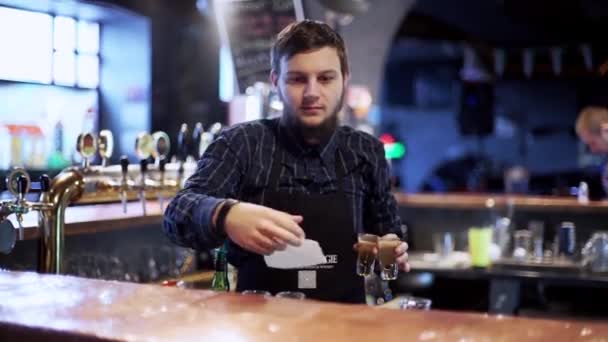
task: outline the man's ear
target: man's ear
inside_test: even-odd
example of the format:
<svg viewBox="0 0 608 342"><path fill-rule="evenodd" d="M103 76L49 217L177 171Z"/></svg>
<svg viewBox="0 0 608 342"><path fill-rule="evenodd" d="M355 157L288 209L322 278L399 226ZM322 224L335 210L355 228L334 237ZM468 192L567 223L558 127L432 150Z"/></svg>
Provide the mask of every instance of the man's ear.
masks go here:
<svg viewBox="0 0 608 342"><path fill-rule="evenodd" d="M344 87L345 89L349 87L348 86L350 81L350 74L348 73L346 73L343 78L344 78Z"/></svg>
<svg viewBox="0 0 608 342"><path fill-rule="evenodd" d="M278 87L278 81L279 77L278 73L274 70L271 70L269 77L270 82L274 88Z"/></svg>

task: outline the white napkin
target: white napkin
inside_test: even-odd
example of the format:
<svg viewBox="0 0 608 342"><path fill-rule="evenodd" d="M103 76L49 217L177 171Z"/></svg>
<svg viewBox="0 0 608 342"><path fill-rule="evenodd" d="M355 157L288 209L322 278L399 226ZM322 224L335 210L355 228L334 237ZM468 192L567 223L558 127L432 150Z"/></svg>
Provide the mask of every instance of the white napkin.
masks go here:
<svg viewBox="0 0 608 342"><path fill-rule="evenodd" d="M268 267L283 269L300 268L326 263L326 259L322 250L318 242L310 239L305 239L299 247L288 245L284 251L276 251L270 255L263 257Z"/></svg>

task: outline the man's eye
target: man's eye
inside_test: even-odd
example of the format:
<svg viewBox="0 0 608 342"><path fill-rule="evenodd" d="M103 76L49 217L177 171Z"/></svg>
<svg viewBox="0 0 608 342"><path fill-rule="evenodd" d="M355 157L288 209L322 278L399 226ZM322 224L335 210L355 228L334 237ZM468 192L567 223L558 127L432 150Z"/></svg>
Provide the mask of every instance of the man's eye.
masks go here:
<svg viewBox="0 0 608 342"><path fill-rule="evenodd" d="M319 81L323 83L326 83L331 81L335 78L331 76L321 76L320 78L319 76Z"/></svg>
<svg viewBox="0 0 608 342"><path fill-rule="evenodd" d="M291 77L287 79L288 84L289 83L305 83L306 81L306 79L302 77Z"/></svg>

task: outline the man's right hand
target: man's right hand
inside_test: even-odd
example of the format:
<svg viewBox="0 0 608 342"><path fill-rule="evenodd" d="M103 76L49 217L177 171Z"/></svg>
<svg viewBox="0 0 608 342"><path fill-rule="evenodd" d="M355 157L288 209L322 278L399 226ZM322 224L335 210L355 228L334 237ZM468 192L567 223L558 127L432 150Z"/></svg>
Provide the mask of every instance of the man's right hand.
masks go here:
<svg viewBox="0 0 608 342"><path fill-rule="evenodd" d="M250 203L240 202L232 207L226 216L224 225L226 234L230 237L231 240L246 250L259 254L268 255L277 250L284 250L288 244L295 246L299 246L305 237L304 231L299 225L303 220L302 216L293 215L266 207Z"/></svg>

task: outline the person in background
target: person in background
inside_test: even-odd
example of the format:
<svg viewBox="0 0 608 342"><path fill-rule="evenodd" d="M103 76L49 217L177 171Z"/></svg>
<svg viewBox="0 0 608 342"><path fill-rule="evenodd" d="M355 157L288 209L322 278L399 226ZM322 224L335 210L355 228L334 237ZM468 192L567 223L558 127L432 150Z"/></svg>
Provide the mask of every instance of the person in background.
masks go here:
<svg viewBox="0 0 608 342"><path fill-rule="evenodd" d="M596 106L588 106L581 110L576 121L576 133L584 144L587 145L590 151L595 154L608 155L608 108ZM608 194L608 163L603 163L601 181L605 194Z"/></svg>
<svg viewBox="0 0 608 342"><path fill-rule="evenodd" d="M280 118L257 120L236 125L222 131L200 159L196 172L188 179L183 190L171 201L164 215L164 232L174 243L200 250L215 248L228 239L228 261L238 269L237 290L265 290L273 293L288 290L305 292L307 298L352 303L365 303L364 279L356 274L356 245L358 233L391 234L402 235L396 200L390 191L390 174L382 143L371 135L339 124L338 114L342 107L349 74L345 44L342 38L325 23L305 20L290 25L280 32L271 52L271 81L284 104L284 112ZM329 262L320 267L297 270L267 268L263 257L290 245L299 246L305 238L318 241ZM400 270L408 271L407 243L401 243L394 251Z"/></svg>

